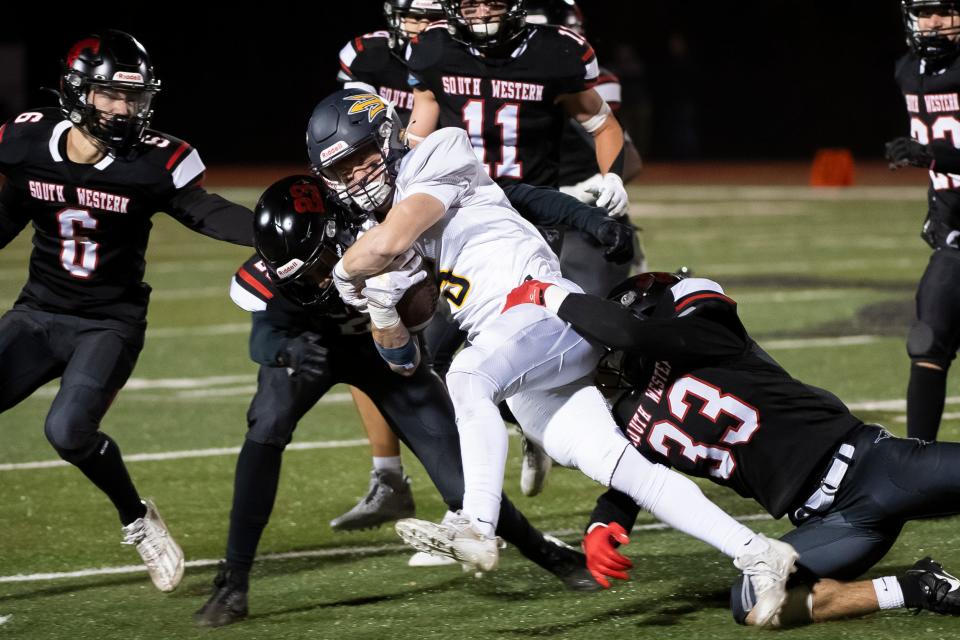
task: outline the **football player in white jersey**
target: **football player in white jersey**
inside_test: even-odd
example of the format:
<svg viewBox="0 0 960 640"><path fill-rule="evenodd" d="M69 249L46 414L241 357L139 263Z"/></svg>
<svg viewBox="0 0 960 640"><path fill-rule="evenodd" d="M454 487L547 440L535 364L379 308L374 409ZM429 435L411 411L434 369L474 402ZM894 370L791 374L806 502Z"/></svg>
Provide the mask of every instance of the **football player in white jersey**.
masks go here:
<svg viewBox="0 0 960 640"><path fill-rule="evenodd" d="M332 272L343 301L369 312L374 323L399 322L390 302L399 299L410 277L396 273L396 296L363 297L365 279L385 271L394 259L412 248L436 265L443 297L450 305L453 318L468 335L469 345L456 355L445 380L456 411L465 481L463 511L441 524L412 519L398 521L397 532L415 548L450 556L486 572L498 566L497 524L508 437L496 404L504 398L526 434L560 464L577 468L600 484L621 490L663 522L702 540L731 557L758 593L757 618L762 623L773 620L785 600L785 584L797 557L793 547L752 532L707 499L695 484L664 466L648 462L623 436L591 378L602 352L547 310L507 296L528 277L579 291L577 285L561 277L558 261L536 229L512 209L502 190L486 175L463 129L438 129L408 152L399 122L389 104L377 95L349 89L333 93L317 105L308 125L307 142L313 170L322 177L327 188L347 203L382 220L351 246ZM395 350L384 358L413 357Z"/></svg>

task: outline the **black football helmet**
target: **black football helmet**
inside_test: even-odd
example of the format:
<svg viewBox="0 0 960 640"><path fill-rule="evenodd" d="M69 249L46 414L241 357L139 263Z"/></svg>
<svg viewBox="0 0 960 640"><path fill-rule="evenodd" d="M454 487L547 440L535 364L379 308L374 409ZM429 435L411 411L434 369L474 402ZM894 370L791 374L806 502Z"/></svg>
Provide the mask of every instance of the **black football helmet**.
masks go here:
<svg viewBox="0 0 960 640"><path fill-rule="evenodd" d="M525 0L439 0L444 10L448 24L448 31L453 39L477 50L486 51L503 47L514 41L526 32L526 21ZM464 17L462 4L470 5L480 2L490 5L502 5L505 12L495 17L477 18Z"/></svg>
<svg viewBox="0 0 960 640"><path fill-rule="evenodd" d="M151 60L143 46L129 34L115 30L106 30L102 35L93 35L80 40L71 47L64 61L59 94L61 111L68 120L97 141L111 155L124 157L140 142L153 115L153 101L160 88L160 81L156 78ZM112 100L124 100L129 112L125 115L98 110L94 103L94 96L98 93Z"/></svg>
<svg viewBox="0 0 960 640"><path fill-rule="evenodd" d="M952 0L902 0L901 5L906 38L909 46L917 56L929 62L941 62L954 57L960 52L960 1ZM957 25L925 30L921 29L919 22L922 16L936 14L946 17L955 16Z"/></svg>
<svg viewBox="0 0 960 640"><path fill-rule="evenodd" d="M343 89L332 94L320 102L313 111L307 127L307 147L312 171L322 178L324 186L340 200L368 213L383 205L392 194L399 162L408 149L402 139L403 126L392 105L380 96L360 89ZM379 152L380 159L372 166L373 170L358 180L346 184L337 165L356 154L372 155Z"/></svg>
<svg viewBox="0 0 960 640"><path fill-rule="evenodd" d="M254 209L254 240L256 251L264 261L272 282L285 297L302 306L314 308L334 303L339 299L331 275L333 268L355 237L353 230L337 204L325 200L319 180L311 176L293 175L275 182L262 194Z"/></svg>
<svg viewBox="0 0 960 640"><path fill-rule="evenodd" d="M404 18L412 18L418 20L438 21L444 19L444 12L439 0L387 0L384 4L384 13L388 26L389 36L389 46L393 49L402 48L409 39L416 35L405 30L403 24Z"/></svg>
<svg viewBox="0 0 960 640"><path fill-rule="evenodd" d="M663 272L649 272L630 277L614 287L606 298L629 308L633 314L642 319L659 316L664 317L672 315L674 309L672 295L667 295L671 288L681 280L682 276L676 274ZM631 389L640 381L644 366L643 358L620 351L612 351L603 356L597 368L595 383L602 389L610 392ZM666 299L666 304L659 304Z"/></svg>
<svg viewBox="0 0 960 640"><path fill-rule="evenodd" d="M525 4L526 14L526 23L531 24L545 24L563 26L580 35L584 35L583 18L582 13L574 0L526 0Z"/></svg>

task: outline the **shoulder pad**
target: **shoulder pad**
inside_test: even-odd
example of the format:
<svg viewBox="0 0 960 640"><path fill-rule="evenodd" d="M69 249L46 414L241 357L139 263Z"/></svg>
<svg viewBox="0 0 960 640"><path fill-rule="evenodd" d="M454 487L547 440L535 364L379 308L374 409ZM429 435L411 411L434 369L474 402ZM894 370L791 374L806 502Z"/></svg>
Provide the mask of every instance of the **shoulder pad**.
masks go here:
<svg viewBox="0 0 960 640"><path fill-rule="evenodd" d="M345 69L352 79L358 73L377 73L390 64L393 55L389 46L389 34L385 31L378 31L355 38L346 44L340 51L340 61L341 69Z"/></svg>
<svg viewBox="0 0 960 640"><path fill-rule="evenodd" d="M591 87L596 83L599 73L599 68L596 55L592 47L584 37L564 27L552 25L536 25L534 34L530 37L545 40L544 44L535 45L550 53L549 66L554 77L569 77L582 80L584 84L584 90Z"/></svg>
<svg viewBox="0 0 960 640"><path fill-rule="evenodd" d="M407 56L407 64L411 71L425 71L435 66L442 58L445 46L452 41L447 30L445 21L440 21L431 24L422 32L409 41Z"/></svg>
<svg viewBox="0 0 960 640"><path fill-rule="evenodd" d="M37 110L25 111L14 116L0 127L0 165L12 165L23 161L31 148L49 146L54 132L57 126L62 123L65 128L70 126L57 108L42 108Z"/></svg>
<svg viewBox="0 0 960 640"><path fill-rule="evenodd" d="M674 310L676 314L682 316L691 313L705 302L716 302L731 308L737 307L735 301L725 295L721 285L711 280L703 278L687 278L682 280L670 289L674 299Z"/></svg>
<svg viewBox="0 0 960 640"><path fill-rule="evenodd" d="M152 163L161 167L164 174L168 176L175 188L180 189L202 178L206 168L200 157L199 152L188 143L173 136L157 131L148 129L141 144L144 156L149 159Z"/></svg>
<svg viewBox="0 0 960 640"><path fill-rule="evenodd" d="M239 268L232 279L230 291L231 299L242 309L253 312L265 310L270 302L277 295L276 290L269 278L266 268L258 255L254 255Z"/></svg>

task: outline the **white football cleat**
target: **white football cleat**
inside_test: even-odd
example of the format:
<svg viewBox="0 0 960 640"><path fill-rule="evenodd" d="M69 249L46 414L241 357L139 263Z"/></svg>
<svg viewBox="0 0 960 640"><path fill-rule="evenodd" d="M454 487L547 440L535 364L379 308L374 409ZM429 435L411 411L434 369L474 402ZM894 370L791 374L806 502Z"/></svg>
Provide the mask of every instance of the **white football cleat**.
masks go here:
<svg viewBox="0 0 960 640"><path fill-rule="evenodd" d="M146 508L146 515L121 528L124 536L122 544L135 545L148 571L154 585L163 592L173 591L179 584L184 574L184 556L182 550L170 534L151 499L141 500Z"/></svg>
<svg viewBox="0 0 960 640"><path fill-rule="evenodd" d="M458 564L456 560L449 556L437 555L430 553L421 551L417 551L408 559L408 566L419 568L426 568L444 566L449 566Z"/></svg>
<svg viewBox="0 0 960 640"><path fill-rule="evenodd" d="M769 543L768 549L761 553L749 555L743 554L734 559L734 565L743 572L745 578L749 580L757 600L750 612L754 619L753 625L762 626L772 626L787 598L786 585L789 576L796 571L795 563L799 555L792 546L787 543L758 534Z"/></svg>
<svg viewBox="0 0 960 640"><path fill-rule="evenodd" d="M547 476L553 464L552 460L541 447L532 441L522 436L521 440L522 454L520 487L523 495L530 497L538 495L543 489L546 483Z"/></svg>
<svg viewBox="0 0 960 640"><path fill-rule="evenodd" d="M445 523L438 523L412 518L403 519L396 522L395 528L399 536L408 544L419 551L448 557L482 572L491 571L497 568L499 560L499 549L500 539L496 537L488 537L479 532L472 524L469 518L462 514Z"/></svg>

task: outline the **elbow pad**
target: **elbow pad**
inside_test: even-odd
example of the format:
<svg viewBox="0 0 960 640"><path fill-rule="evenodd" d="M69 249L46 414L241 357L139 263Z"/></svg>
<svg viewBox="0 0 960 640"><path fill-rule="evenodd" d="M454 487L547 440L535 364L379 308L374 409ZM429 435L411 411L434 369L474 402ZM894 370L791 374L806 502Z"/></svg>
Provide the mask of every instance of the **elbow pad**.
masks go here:
<svg viewBox="0 0 960 640"><path fill-rule="evenodd" d="M604 101L599 111L593 116L587 120L580 123L584 130L591 134L593 134L599 130L605 123L607 119L612 113L610 106Z"/></svg>

